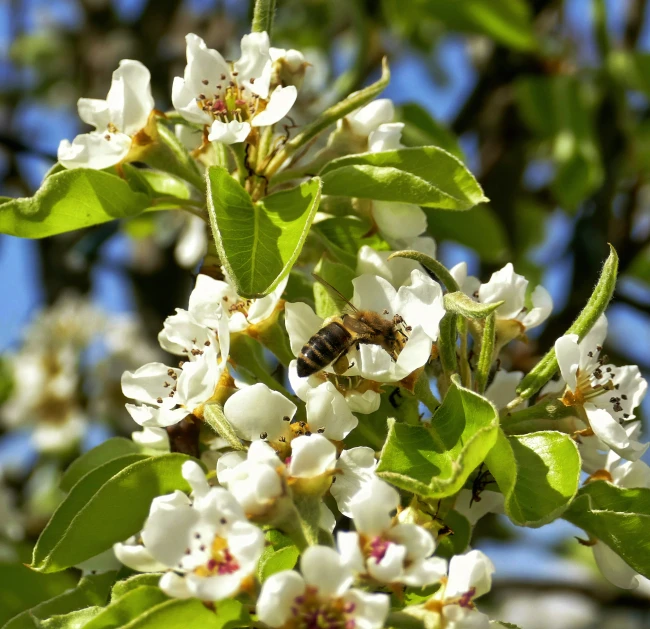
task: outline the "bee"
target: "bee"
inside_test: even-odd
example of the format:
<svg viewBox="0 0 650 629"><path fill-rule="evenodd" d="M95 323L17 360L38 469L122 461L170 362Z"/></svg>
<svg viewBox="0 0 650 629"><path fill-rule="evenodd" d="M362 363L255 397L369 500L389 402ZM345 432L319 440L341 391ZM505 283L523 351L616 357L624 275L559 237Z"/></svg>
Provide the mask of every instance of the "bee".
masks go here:
<svg viewBox="0 0 650 629"><path fill-rule="evenodd" d="M403 330L409 331L400 315L396 314L391 320L376 312L356 309L338 290L314 273L314 278L345 303L349 312L326 319L323 327L311 337L303 347L297 360L297 372L299 377L306 377L318 372L332 363L335 373L342 374L351 366L347 358L347 353L350 348L362 344L376 344L385 349L395 361L408 336Z"/></svg>

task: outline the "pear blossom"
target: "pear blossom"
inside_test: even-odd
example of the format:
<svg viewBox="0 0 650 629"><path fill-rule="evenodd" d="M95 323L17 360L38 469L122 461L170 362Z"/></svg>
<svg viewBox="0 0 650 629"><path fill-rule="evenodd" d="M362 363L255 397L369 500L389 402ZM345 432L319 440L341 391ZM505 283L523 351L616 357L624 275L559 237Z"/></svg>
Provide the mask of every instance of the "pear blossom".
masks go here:
<svg viewBox="0 0 650 629"><path fill-rule="evenodd" d="M202 218L188 214L180 231L176 245L174 249L174 255L176 260L181 267L189 269L193 269L201 260L206 255L208 247L208 239L207 226L205 222Z"/></svg>
<svg viewBox="0 0 650 629"><path fill-rule="evenodd" d="M480 551L472 550L464 554L455 556L450 560L447 578L442 580L441 588L424 604L424 608L441 616L443 626L449 629L488 629L490 625L489 618L475 608L474 600L487 593L491 587L491 576L495 570L494 566L488 557Z"/></svg>
<svg viewBox="0 0 650 629"><path fill-rule="evenodd" d="M356 271L358 275L373 274L382 277L390 282L394 287L398 288L410 281L411 272L416 269L423 271L422 266L414 260L403 258L395 258L388 260L393 251L378 251L364 244L359 250L357 257L357 264ZM414 250L425 254L435 259L436 255L436 244L433 238L426 236L419 236L392 243L396 250Z"/></svg>
<svg viewBox="0 0 650 629"><path fill-rule="evenodd" d="M187 64L183 78L175 77L172 88L172 102L177 111L188 121L210 127L208 140L231 144L245 141L253 128L273 125L286 116L297 98L297 88L293 85L284 86L279 85L271 91L271 83L273 66L268 34L263 32L245 35L241 41L241 58L233 63L229 63L215 50L209 49L201 38L191 33L186 36L187 50Z"/></svg>
<svg viewBox="0 0 650 629"><path fill-rule="evenodd" d="M72 143L67 140L61 141L58 150L58 161L67 168L85 167L95 169L104 169L132 158L136 160L139 146L147 144L152 140L144 131L154 107L150 84L150 72L141 62L126 59L120 62L118 69L114 71L111 85L106 100L82 98L78 102L79 117L86 123L95 127L94 131L76 136Z"/></svg>
<svg viewBox="0 0 650 629"><path fill-rule="evenodd" d="M480 492L480 499L476 499L474 492L468 489L461 489L456 498L454 509L466 518L472 526L476 525L477 521L489 513L503 514L505 510L504 494L494 491L485 490Z"/></svg>
<svg viewBox="0 0 650 629"><path fill-rule="evenodd" d="M539 325L545 321L551 313L553 305L551 296L543 286L538 285L529 296L533 307L529 309L526 306L526 295L529 282L525 277L516 273L512 264L508 263L501 269L492 274L489 282L481 284L479 280L472 276L468 276L466 263L462 262L451 268L450 272L459 285L462 291L482 303L487 304L505 301L496 309L497 330L506 342Z"/></svg>
<svg viewBox="0 0 650 629"><path fill-rule="evenodd" d="M188 309L195 319L205 325L213 327L216 321L215 312L224 312L231 333L245 332L255 326L262 325L277 312L288 278L283 279L274 290L264 297L256 299L249 299L240 297L232 285L226 281L217 280L203 274L198 274L195 287L190 296Z"/></svg>
<svg viewBox="0 0 650 629"><path fill-rule="evenodd" d="M358 420L352 413L368 414L376 411L379 407L381 400L377 384L358 377L341 377L321 371L304 378L299 377L297 371L297 360L292 360L289 366L288 373L290 383L297 396L306 403L308 423L319 426L326 424L338 423L342 425L341 433L347 434L358 424Z"/></svg>
<svg viewBox="0 0 650 629"><path fill-rule="evenodd" d="M580 419L587 422L594 435L604 444L622 457L634 461L642 455L649 446L634 439L634 410L641 402L647 389L647 382L641 376L637 366L617 367L607 363L607 357L602 354L603 344L607 331L607 321L604 314L580 343L576 334L565 335L556 341L555 349L563 381L566 385L562 399L565 405L577 408Z"/></svg>
<svg viewBox="0 0 650 629"><path fill-rule="evenodd" d="M445 313L441 286L419 270L413 270L410 285L402 286L397 290L385 279L374 275L363 275L353 280L354 292L351 302L356 309L372 311L402 325L404 330L396 336L406 339L396 357L390 355L384 348L374 344L360 344L359 349L351 349L348 355L353 366L343 375L359 375L367 379L379 382L398 382L426 363L430 356L433 343L438 337L440 321ZM324 324L323 320L315 314L307 304L301 303L294 304L286 303L285 308L285 320L292 350L298 356L303 346Z"/></svg>
<svg viewBox="0 0 650 629"><path fill-rule="evenodd" d="M302 87L306 69L310 65L306 60L304 55L300 51L293 49L285 49L270 47L269 52L273 65L273 75L271 83L278 85L294 85L298 88Z"/></svg>
<svg viewBox="0 0 650 629"><path fill-rule="evenodd" d="M285 476L285 467L271 446L262 440L252 441L247 453L239 452L230 452L220 457L217 462L217 478L220 484L230 491L249 517L263 515L267 513L287 491Z"/></svg>
<svg viewBox="0 0 650 629"><path fill-rule="evenodd" d="M394 522L390 512L396 510L400 503L399 493L392 487L376 477L363 490L356 494L350 508L355 526L356 532L338 532L337 541L339 551L346 562L356 573L383 583L401 583L415 587L423 587L437 582L446 574L447 566L446 560L431 556L435 549L435 541L430 533L418 525Z"/></svg>
<svg viewBox="0 0 650 629"><path fill-rule="evenodd" d="M263 584L256 608L259 620L270 627L288 629L295 626L354 627L361 629L379 629L383 626L389 611L389 596L381 593L368 593L351 587L353 580L353 573L336 551L325 546L311 546L303 552L300 563L301 574L290 569L271 575Z"/></svg>
<svg viewBox="0 0 650 629"><path fill-rule="evenodd" d="M225 369L229 350L229 333L225 316L218 311L213 315L218 334L212 329L199 324L189 312L177 308L177 313L166 320L159 338L162 348L188 359L181 362L177 369L158 362L148 363L133 372L127 370L122 377L122 389L125 396L140 404L126 404L127 411L138 424L149 427L153 426L166 427L177 423L190 414L202 417L204 404L212 399L220 379Z"/></svg>
<svg viewBox="0 0 650 629"><path fill-rule="evenodd" d="M220 487L210 487L201 468L192 460L183 464L182 473L192 488L192 499L180 491L155 498L141 534L143 550L129 550L135 544L123 544L116 548L116 556L128 559L130 567L143 571L164 566L167 571L161 578L159 585L166 594L175 598L195 597L205 601L216 601L233 596L246 587L254 576L264 545L264 535L260 528L248 522L241 507L230 492Z"/></svg>
<svg viewBox="0 0 650 629"><path fill-rule="evenodd" d="M499 368L495 373L493 379L486 389L484 394L486 398L492 402L497 409L503 409L513 400L518 396L516 390L523 377L523 372L517 371L509 372ZM518 408L512 409L517 411Z"/></svg>
<svg viewBox="0 0 650 629"><path fill-rule="evenodd" d="M144 448L164 453L165 452L170 452L170 443L168 433L164 428L154 427L144 427L139 431L135 431L131 433L131 437L134 442Z"/></svg>

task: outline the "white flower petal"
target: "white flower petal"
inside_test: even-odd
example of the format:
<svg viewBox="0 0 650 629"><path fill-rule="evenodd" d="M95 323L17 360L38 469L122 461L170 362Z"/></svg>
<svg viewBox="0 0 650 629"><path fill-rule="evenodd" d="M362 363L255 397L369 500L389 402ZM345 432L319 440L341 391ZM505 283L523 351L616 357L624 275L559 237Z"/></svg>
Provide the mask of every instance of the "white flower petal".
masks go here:
<svg viewBox="0 0 650 629"><path fill-rule="evenodd" d="M79 116L83 122L93 126L98 130L103 131L111 121L110 116L109 106L106 100L86 98L80 98L77 103Z"/></svg>
<svg viewBox="0 0 650 629"><path fill-rule="evenodd" d="M473 492L467 489L462 489L457 497L454 509L468 520L473 527L481 517L489 513L504 513L504 498L502 493L490 491L485 491L481 492L479 501L472 501Z"/></svg>
<svg viewBox="0 0 650 629"><path fill-rule="evenodd" d="M263 111L253 117L250 124L254 127L270 126L279 121L287 115L293 106L297 98L297 88L292 85L284 87L279 86L272 92L266 107Z"/></svg>
<svg viewBox="0 0 650 629"><path fill-rule="evenodd" d="M365 563L363 555L361 551L359 535L357 532L353 532L339 531L336 538L338 550L345 565L355 572L361 574L365 572Z"/></svg>
<svg viewBox="0 0 650 629"><path fill-rule="evenodd" d="M334 386L331 382L326 382L308 392L306 402L307 420L313 432L323 429L322 433L326 438L339 441L344 439L358 424L358 420L349 409L344 397Z"/></svg>
<svg viewBox="0 0 650 629"><path fill-rule="evenodd" d="M362 275L353 280L354 293L351 302L355 307L380 313L387 309L389 314L385 316L391 317L396 314L393 310L393 303L398 293L389 282L383 278L372 275Z"/></svg>
<svg viewBox="0 0 650 629"><path fill-rule="evenodd" d="M185 81L195 97L210 89L215 90L217 85L225 83L221 75L226 75L225 81L231 80L230 66L218 51L208 48L203 39L190 32L186 37L186 49L187 63L184 74ZM208 84L203 83L207 80Z"/></svg>
<svg viewBox="0 0 650 629"><path fill-rule="evenodd" d="M390 600L387 594L379 593L367 593L361 590L355 589L350 589L344 596L345 602L352 605L354 610L351 615L354 617L355 625L359 629L382 629L388 615Z"/></svg>
<svg viewBox="0 0 650 629"><path fill-rule="evenodd" d="M391 527L392 513L399 505L400 501L399 494L395 488L375 476L367 482L351 499L349 508L354 521L356 530L369 536L378 535Z"/></svg>
<svg viewBox="0 0 650 629"><path fill-rule="evenodd" d="M432 341L429 335L418 324L409 334L409 339L400 353L395 364L393 381L402 379L415 370L426 364L430 357L432 346Z"/></svg>
<svg viewBox="0 0 650 629"><path fill-rule="evenodd" d="M447 560L437 557L432 557L424 560L415 561L408 566L400 579L401 582L412 587L423 587L438 582L447 573Z"/></svg>
<svg viewBox="0 0 650 629"><path fill-rule="evenodd" d="M496 372L492 381L485 391L485 397L493 403L497 409L502 409L510 402L516 398L516 389L523 377L523 372L516 371L510 372L501 369Z"/></svg>
<svg viewBox="0 0 650 629"><path fill-rule="evenodd" d="M319 595L323 597L338 597L348 590L353 581L353 572L345 563L342 558L334 549L323 546L310 546L303 552L300 562L300 568L307 585L318 588Z"/></svg>
<svg viewBox="0 0 650 629"><path fill-rule="evenodd" d="M141 62L127 59L120 62L118 69L113 72L112 83L107 98L112 123L123 133L132 136L145 127L150 114L154 107L154 101L152 96L150 83L151 77L149 71Z"/></svg>
<svg viewBox="0 0 650 629"><path fill-rule="evenodd" d="M233 120L226 123L215 119L212 124L208 138L209 141L218 142L225 144L231 144L244 142L250 133L251 127L250 123Z"/></svg>
<svg viewBox="0 0 650 629"><path fill-rule="evenodd" d="M57 156L60 163L67 168L88 168L101 170L120 163L128 155L132 142L131 137L122 133L93 132L76 136L72 143L66 140L62 140L59 146Z"/></svg>
<svg viewBox="0 0 650 629"><path fill-rule="evenodd" d="M142 431L138 431L131 433L132 440L139 445L151 449L163 452L170 452L170 443L167 431L162 428L156 427L144 427Z"/></svg>
<svg viewBox="0 0 650 629"><path fill-rule="evenodd" d="M131 569L141 572L153 572L164 571L168 566L155 560L149 551L143 546L139 544L118 543L113 546L114 554L120 562Z"/></svg>
<svg viewBox="0 0 650 629"><path fill-rule="evenodd" d="M519 319L527 330L533 328L544 322L552 312L553 304L552 298L549 292L543 286L538 285L534 290L531 296L532 305L532 309Z"/></svg>
<svg viewBox="0 0 650 629"><path fill-rule="evenodd" d="M122 376L121 381L122 391L125 397L149 404L157 404L157 398L167 397L169 393L169 389L164 387L164 383L170 381L170 376L168 375L169 367L161 363L147 363L134 372L126 371ZM178 374L178 369L173 371Z"/></svg>
<svg viewBox="0 0 650 629"><path fill-rule="evenodd" d="M615 420L606 410L598 408L590 403L586 403L584 407L591 427L597 437L623 458L633 461L635 461L643 455L650 445L650 443L643 443L630 439L624 427Z"/></svg>
<svg viewBox="0 0 650 629"><path fill-rule="evenodd" d="M335 499L340 512L348 517L352 517L351 506L355 495L374 478L377 464L374 451L367 447L356 447L342 452L337 463L337 468L339 472L336 477L336 482L330 487L330 492Z"/></svg>
<svg viewBox="0 0 650 629"><path fill-rule="evenodd" d="M272 63L269 50L270 46L268 34L264 32L245 34L241 41L241 58L233 65L238 74L237 79L247 90L264 99L268 98L268 91L272 68ZM253 83L249 82L252 77Z"/></svg>
<svg viewBox="0 0 650 629"><path fill-rule="evenodd" d="M561 337L555 341L555 347L556 355L562 378L566 383L571 391L575 391L577 386L577 371L580 364L580 349L578 345L578 336L574 334L569 334Z"/></svg>
<svg viewBox="0 0 650 629"><path fill-rule="evenodd" d="M473 550L463 554L452 557L449 567L449 574L444 597L448 599L461 596L475 587L474 598L480 597L491 589L491 576L496 568L485 554L477 550Z"/></svg>
<svg viewBox="0 0 650 629"><path fill-rule="evenodd" d="M285 323L290 342L291 348L294 355L298 356L303 346L315 333L319 331L323 324L323 319L315 314L309 305L302 302L285 304Z"/></svg>
<svg viewBox="0 0 650 629"><path fill-rule="evenodd" d="M394 581L398 581L402 573L407 551L405 547L401 545L393 543L389 543L383 556L378 563L373 557L368 559L367 565L368 571L371 577L380 582L389 583Z"/></svg>
<svg viewBox="0 0 650 629"><path fill-rule="evenodd" d="M184 79L180 77L175 77L172 86L172 103L174 107L184 118L190 122L203 125L209 124L213 121L211 115L200 108L197 102L197 94L193 92Z"/></svg>
<svg viewBox="0 0 650 629"><path fill-rule="evenodd" d="M257 615L260 621L272 627L281 627L292 617L292 608L295 604L296 598L304 594L306 587L303 577L293 570L286 570L272 575L264 582L256 606Z"/></svg>
<svg viewBox="0 0 650 629"><path fill-rule="evenodd" d="M404 127L404 123L383 123L368 135L368 152L376 152L387 151L402 148L401 137L402 131Z"/></svg>
<svg viewBox="0 0 650 629"><path fill-rule="evenodd" d="M479 289L479 301L482 303L493 303L504 300L505 302L496 311L498 318L505 319L514 319L520 312L525 304L526 289L529 281L524 277L514 272L513 264L509 263L500 270L492 274L489 282L481 285Z"/></svg>
<svg viewBox="0 0 650 629"><path fill-rule="evenodd" d="M432 341L436 341L439 333L439 324L445 313L442 290L441 286L422 271L416 269L412 271L410 285L400 287L393 304L395 311L403 317L407 325L412 327L421 326Z"/></svg>
<svg viewBox="0 0 650 629"><path fill-rule="evenodd" d="M327 439L321 435L317 434L313 434L309 436L300 436L292 440L291 444L292 450L291 459L288 468L290 476L296 478L312 478L320 476L334 469L336 462L336 447Z"/></svg>
<svg viewBox="0 0 650 629"><path fill-rule="evenodd" d="M193 593L189 590L187 580L181 576L173 572L168 572L161 576L159 583L159 587L164 593L172 598L186 599L193 597Z"/></svg>
<svg viewBox="0 0 650 629"><path fill-rule="evenodd" d="M594 558L602 574L612 583L618 587L624 589L636 589L640 581L640 575L620 557L617 553L604 543L599 541L592 547Z"/></svg>
<svg viewBox="0 0 650 629"><path fill-rule="evenodd" d="M296 411L296 406L281 394L270 389L262 383L258 383L238 391L227 400L224 406L224 414L233 427L239 437L248 441L259 439L261 434L266 433L266 438L274 442L281 437L290 437L291 432L288 421L283 418L293 418Z"/></svg>
<svg viewBox="0 0 650 629"><path fill-rule="evenodd" d="M381 125L392 121L394 117L394 107L391 99L378 99L347 115L346 120L350 126L353 133L362 136L367 136Z"/></svg>
<svg viewBox="0 0 650 629"><path fill-rule="evenodd" d="M186 218L184 227L179 235L174 251L174 255L176 260L181 267L188 269L193 269L206 254L208 245L207 226L204 220L196 216L191 215Z"/></svg>

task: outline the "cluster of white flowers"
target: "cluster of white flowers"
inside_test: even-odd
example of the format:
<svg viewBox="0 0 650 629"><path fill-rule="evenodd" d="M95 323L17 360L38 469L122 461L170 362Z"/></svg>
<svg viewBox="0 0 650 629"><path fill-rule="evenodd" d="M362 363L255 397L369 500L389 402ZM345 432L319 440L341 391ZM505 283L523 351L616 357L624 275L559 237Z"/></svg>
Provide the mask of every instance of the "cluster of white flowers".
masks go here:
<svg viewBox="0 0 650 629"><path fill-rule="evenodd" d="M145 339L141 329L134 319L128 316L108 317L86 299L71 295L64 295L52 306L43 310L25 330L23 341L18 350L5 355L12 384L9 397L0 408L0 420L9 429L30 428L32 444L40 452L65 452L77 446L86 433L90 417L118 423L124 418L124 399L118 387L123 370L139 363L143 357L157 355L157 350ZM89 347L98 340L103 341L103 356L91 366L86 377L82 379Z"/></svg>

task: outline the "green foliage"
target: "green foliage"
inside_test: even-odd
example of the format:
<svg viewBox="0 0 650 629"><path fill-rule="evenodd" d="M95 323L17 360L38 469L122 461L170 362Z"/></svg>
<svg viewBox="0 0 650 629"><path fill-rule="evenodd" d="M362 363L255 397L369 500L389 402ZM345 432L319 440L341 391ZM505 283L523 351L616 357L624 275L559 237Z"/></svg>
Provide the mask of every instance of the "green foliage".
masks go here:
<svg viewBox="0 0 650 629"><path fill-rule="evenodd" d="M211 427L213 431L227 441L230 447L235 450L244 450L245 448L237 436L232 427L224 415L222 406L217 403L210 403L205 405L204 410L204 418L207 424Z"/></svg>
<svg viewBox="0 0 650 629"><path fill-rule="evenodd" d="M575 443L569 435L553 431L544 431L508 437L500 430L497 441L486 459L487 467L492 474L505 498L506 513L514 523L520 526L538 527L548 523L560 516L572 501L578 489L579 483L581 460Z"/></svg>
<svg viewBox="0 0 650 629"><path fill-rule="evenodd" d="M87 576L81 579L75 588L68 590L17 615L4 625L2 629L38 629L40 622L56 615L61 615L84 609L90 606L101 606L106 602L110 588L117 575L114 571L101 574Z"/></svg>
<svg viewBox="0 0 650 629"><path fill-rule="evenodd" d="M417 146L438 146L463 161L463 153L454 134L432 117L426 109L417 103L407 103L399 108L396 118L403 122L405 126L402 132L402 141L406 147Z"/></svg>
<svg viewBox="0 0 650 629"><path fill-rule="evenodd" d="M208 202L213 232L220 258L240 295L247 297L258 297L270 293L288 273L299 255L319 204L321 183L317 178L290 190L272 194L255 203L250 196L232 177L224 168L211 167L208 172Z"/></svg>
<svg viewBox="0 0 650 629"><path fill-rule="evenodd" d="M650 539L647 534L650 523L650 489L644 488L629 489L615 486L605 481L590 482L580 489L575 499L563 516L566 520L583 529L591 536L605 543L624 559L632 568L645 577L650 577Z"/></svg>
<svg viewBox="0 0 650 629"><path fill-rule="evenodd" d="M450 529L451 534L439 536L437 541L436 554L441 557L449 559L455 555L464 553L466 551L470 541L472 528L466 517L454 510L452 510L444 516L444 525Z"/></svg>
<svg viewBox="0 0 650 629"><path fill-rule="evenodd" d="M40 574L18 563L4 563L0 564L0 581L3 585L0 589L0 626L16 615L25 610L35 606L45 600L58 596L76 584L76 579L72 574L64 573L53 575Z"/></svg>
<svg viewBox="0 0 650 629"><path fill-rule="evenodd" d="M454 379L442 404L434 414L429 428L395 423L390 424L388 438L382 452L377 471L379 476L398 487L425 497L438 498L453 495L461 488L473 470L483 461L496 441L498 428L498 415L492 404L484 398L461 386Z"/></svg>
<svg viewBox="0 0 650 629"><path fill-rule="evenodd" d="M262 582L270 576L278 572L291 569L296 565L300 552L297 546L292 542L291 538L274 529L272 529L266 532L267 545L262 554L258 567L258 577Z"/></svg>
<svg viewBox="0 0 650 629"><path fill-rule="evenodd" d="M346 196L368 199L409 203L449 210L466 210L487 200L475 178L457 158L440 148L430 146L399 149L382 152L346 156L331 161L321 172L324 194Z"/></svg>
<svg viewBox="0 0 650 629"><path fill-rule="evenodd" d="M132 454L120 457L104 464L87 474L75 485L56 511L41 535L34 549L32 567L41 572L56 572L84 561L108 549L115 543L126 539L140 530L148 514L151 501L154 497L179 489L189 491L189 487L181 475L181 465L189 458L180 454L168 454L155 457ZM106 513L120 513L120 518L107 518Z"/></svg>
<svg viewBox="0 0 650 629"><path fill-rule="evenodd" d="M371 227L367 220L352 216L347 216L326 219L313 225L314 233L320 237L327 251L337 261L348 266L352 269L356 269L358 251L363 245L367 245L377 250L389 250L389 245L377 235L366 237Z"/></svg>
<svg viewBox="0 0 650 629"><path fill-rule="evenodd" d="M107 172L84 169L73 169L60 172L47 178L34 197L14 199L0 198L0 232L25 238L40 238L102 223L120 218L132 217L144 211L150 204L148 195L133 191L125 181Z"/></svg>
<svg viewBox="0 0 650 629"><path fill-rule="evenodd" d="M108 462L127 455L136 454L142 454L142 448L132 441L128 439L120 437L113 437L95 447L73 461L62 476L60 483L60 488L64 491L68 492L83 477L88 473Z"/></svg>
<svg viewBox="0 0 650 629"><path fill-rule="evenodd" d="M342 294L345 299L350 300L353 294L353 289L352 280L356 277L356 273L351 269L345 265L329 261L327 258L323 257L315 269L317 275L327 282ZM320 282L316 281L313 285L314 298L315 302L316 312L321 317L326 318L341 313L345 303Z"/></svg>
<svg viewBox="0 0 650 629"><path fill-rule="evenodd" d="M111 602L114 602L123 597L127 594L136 589L146 586L157 586L161 575L160 573L145 573L143 574L137 574L125 579L116 582L111 591Z"/></svg>

